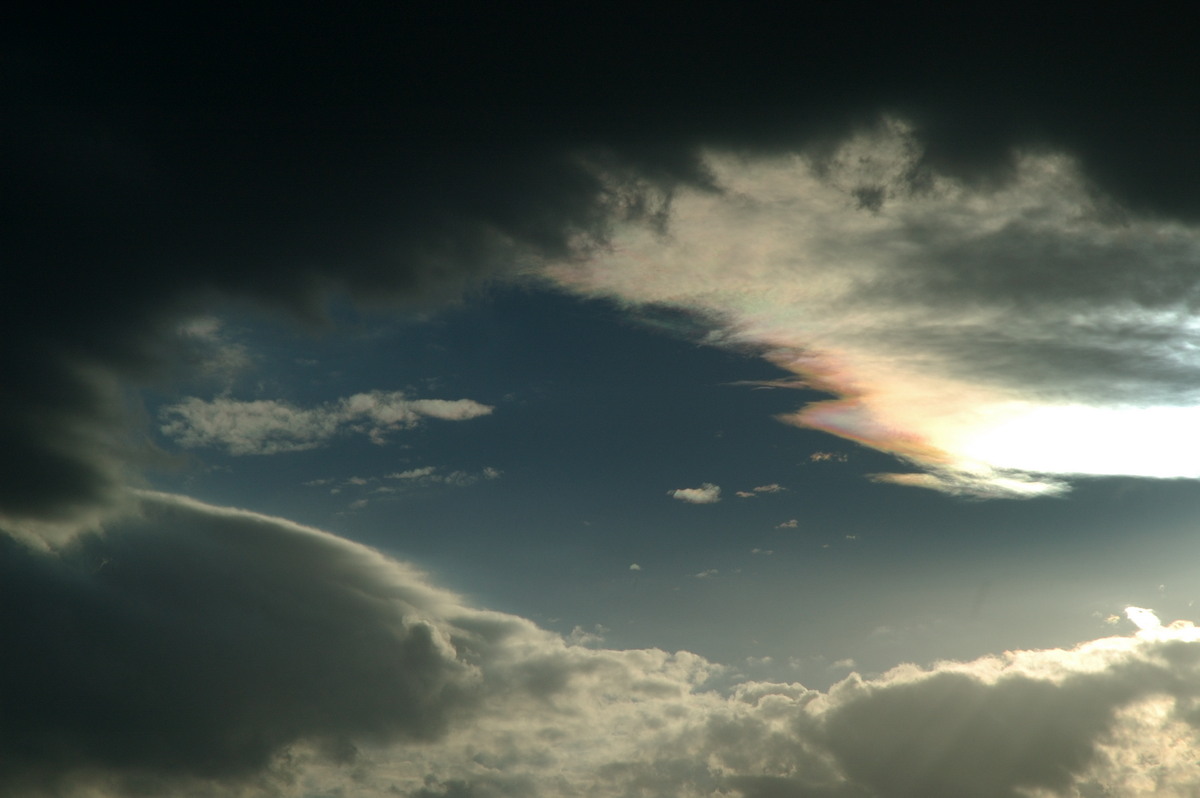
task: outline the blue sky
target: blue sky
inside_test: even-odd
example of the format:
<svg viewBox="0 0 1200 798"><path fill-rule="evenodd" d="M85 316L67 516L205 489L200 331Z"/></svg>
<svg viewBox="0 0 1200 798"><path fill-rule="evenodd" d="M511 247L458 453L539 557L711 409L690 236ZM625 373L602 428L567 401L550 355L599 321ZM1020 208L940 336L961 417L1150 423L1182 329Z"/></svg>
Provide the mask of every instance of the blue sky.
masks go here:
<svg viewBox="0 0 1200 798"><path fill-rule="evenodd" d="M816 20L753 4L691 13L578 5L531 14L500 4L182 16L107 9L104 19L18 20L3 32L5 258L0 287L0 793L25 798L383 798L1050 798L1188 796L1200 791L1200 639L1196 520L1200 504L1200 200L1200 121L1189 28L1169 20L839 7Z"/></svg>
<svg viewBox="0 0 1200 798"><path fill-rule="evenodd" d="M1066 495L1034 501L961 499L870 481L868 475L897 467L895 458L820 431L797 429L774 418L825 396L817 391L762 385L786 375L760 358L699 343L703 327L678 316L631 314L605 301L581 300L546 290L509 286L480 292L441 312L409 318L345 312L335 328L315 332L242 314L211 326L210 356L236 350L244 365L175 394L147 394L146 412L157 419L182 397L280 400L308 408L369 391L402 391L414 398L472 399L495 409L464 421L432 420L388 434L379 444L349 430L308 451L231 455L219 445L184 448L159 431L156 442L179 458L151 475L152 484L218 504L250 508L321 527L419 564L444 584L491 608L516 613L566 635L578 626L619 647L685 649L766 677L817 685L845 676L831 664L849 660L874 673L908 660L924 663L1025 646L1068 646L1109 630L1104 620L1130 606L1152 605L1185 616L1196 596L1190 523L1198 497L1191 481L1156 484L1119 478L1082 480ZM673 490L720 486L719 502L695 504L674 499Z"/></svg>

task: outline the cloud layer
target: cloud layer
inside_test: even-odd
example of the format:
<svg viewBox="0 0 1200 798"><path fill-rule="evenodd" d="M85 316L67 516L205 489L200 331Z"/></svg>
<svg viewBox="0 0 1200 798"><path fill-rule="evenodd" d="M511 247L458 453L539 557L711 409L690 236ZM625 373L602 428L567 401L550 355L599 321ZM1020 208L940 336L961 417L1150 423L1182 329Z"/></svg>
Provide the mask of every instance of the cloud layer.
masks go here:
<svg viewBox="0 0 1200 798"><path fill-rule="evenodd" d="M349 790L360 796L594 796L863 798L1189 795L1200 786L1192 752L1200 740L1200 632L1188 623L1162 624L1147 610L1129 609L1139 631L1062 650L1010 652L970 662L901 667L872 679L853 674L824 693L797 685L737 681L733 672L685 652L619 651L574 644L516 617L472 608L414 570L362 546L286 521L159 494L144 494L136 515L54 550L39 550L0 538L0 632L11 644L0 655L1 789L26 796L305 796Z"/></svg>
<svg viewBox="0 0 1200 798"><path fill-rule="evenodd" d="M665 221L657 225L634 223L618 226L610 248L586 259L546 264L541 273L572 292L691 311L710 325L709 343L753 351L803 379L805 386L836 395L783 418L790 423L820 429L898 456L924 469L918 474L881 475L879 479L966 494L1027 496L1062 490L1062 477L1076 475L1200 476L1193 431L1200 429L1198 333L1192 312L1200 298L1194 265L1200 258L1200 227L1132 212L1094 189L1069 155L1045 151L1022 153L1005 179L973 184L926 167L919 137L907 122L886 119L826 150L767 157L709 152L704 161L712 177L712 190L680 189L671 196Z"/></svg>

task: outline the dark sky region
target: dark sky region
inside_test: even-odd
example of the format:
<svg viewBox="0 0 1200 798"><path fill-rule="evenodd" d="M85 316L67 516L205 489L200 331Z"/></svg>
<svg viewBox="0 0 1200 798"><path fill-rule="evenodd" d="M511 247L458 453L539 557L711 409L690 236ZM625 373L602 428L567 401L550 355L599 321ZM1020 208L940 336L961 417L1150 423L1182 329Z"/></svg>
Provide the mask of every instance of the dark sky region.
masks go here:
<svg viewBox="0 0 1200 798"><path fill-rule="evenodd" d="M530 6L450 3L332 10L134 11L7 18L3 31L4 250L0 294L0 794L19 798L266 797L1076 798L1195 795L1200 789L1200 539L1200 321L1200 114L1192 24L1149 7L1087 13L916 10L893 5Z"/></svg>

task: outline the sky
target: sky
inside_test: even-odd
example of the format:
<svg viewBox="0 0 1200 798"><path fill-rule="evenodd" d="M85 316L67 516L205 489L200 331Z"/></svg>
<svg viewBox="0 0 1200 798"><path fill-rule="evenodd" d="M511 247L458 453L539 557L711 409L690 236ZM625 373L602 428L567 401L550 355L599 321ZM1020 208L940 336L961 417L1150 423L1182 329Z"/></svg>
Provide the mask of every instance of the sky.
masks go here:
<svg viewBox="0 0 1200 798"><path fill-rule="evenodd" d="M374 798L1129 798L1200 793L1200 330L1200 115L1188 25L1158 16L926 12L853 3L814 17L764 3L663 10L586 3L533 13L510 5L460 3L427 8L159 13L11 20L4 33L4 247L0 299L0 793L26 798Z"/></svg>

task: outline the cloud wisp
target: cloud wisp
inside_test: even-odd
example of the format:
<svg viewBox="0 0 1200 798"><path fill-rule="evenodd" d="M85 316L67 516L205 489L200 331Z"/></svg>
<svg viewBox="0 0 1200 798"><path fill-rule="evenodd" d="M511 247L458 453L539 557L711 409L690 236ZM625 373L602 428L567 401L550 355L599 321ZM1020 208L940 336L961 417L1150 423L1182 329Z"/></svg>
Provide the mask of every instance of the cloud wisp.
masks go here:
<svg viewBox="0 0 1200 798"><path fill-rule="evenodd" d="M708 321L708 343L754 351L803 380L803 386L834 395L781 418L788 423L825 431L891 454L918 467L920 472L877 475L879 480L980 496L1031 496L1057 492L1076 474L1199 478L1200 397L1194 387L1200 371L1200 332L1192 311L1200 298L1194 265L1200 258L1200 227L1134 213L1096 191L1069 156L1042 150L1017 155L1011 176L974 183L936 172L925 163L918 134L904 122L889 118L823 152L799 150L793 155L735 155L710 150L705 158L714 189L681 187L671 194L665 224L617 223L610 246L588 258L544 263L539 273L562 288L580 295L682 309Z"/></svg>
<svg viewBox="0 0 1200 798"><path fill-rule="evenodd" d="M565 639L516 616L472 608L415 570L363 546L279 519L161 494L141 494L136 514L48 551L29 548L9 537L0 538L0 635L23 643L0 654L0 745L0 790L33 798L226 795L298 797L349 790L367 798L497 795L692 798L804 795L812 798L1111 794L1130 798L1200 790L1192 753L1200 735L1200 631L1188 623L1162 624L1149 609L1128 608L1137 631L1064 649L1010 652L973 661L902 666L871 679L853 673L825 692L794 684L747 682L716 689L727 670L688 652L604 649L592 633Z"/></svg>
<svg viewBox="0 0 1200 798"><path fill-rule="evenodd" d="M226 398L207 400L192 397L163 409L161 432L185 448L219 447L234 455L265 455L312 449L327 445L337 436L349 433L365 434L375 444L385 444L390 433L414 427L429 418L457 421L481 417L492 413L493 407L472 400L410 399L402 392L373 391L359 394L311 408L302 408L277 400L240 401Z"/></svg>

